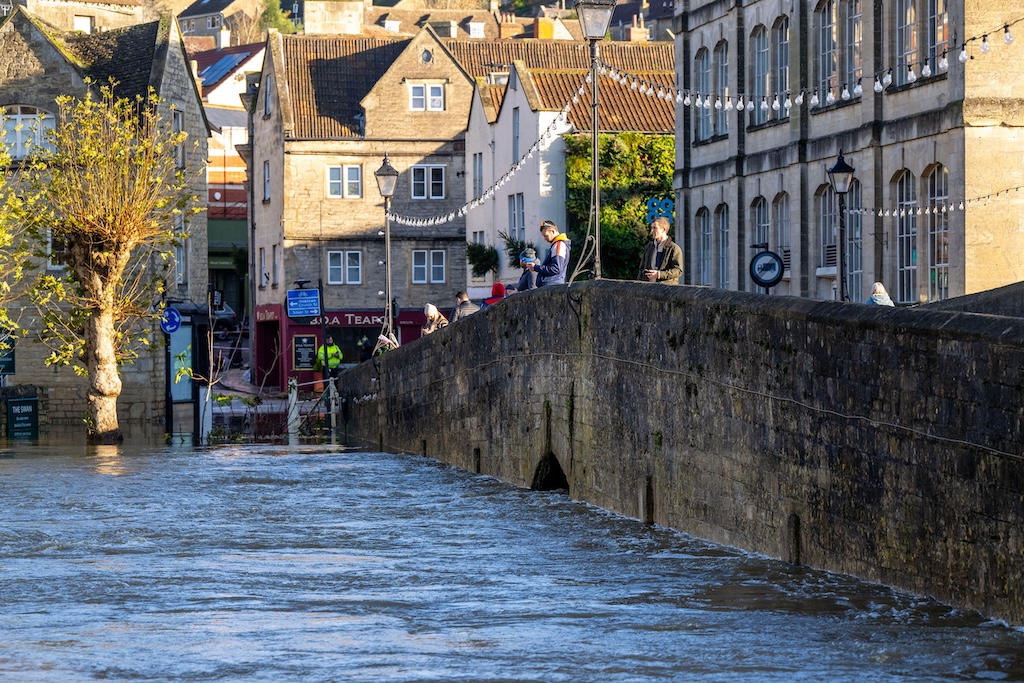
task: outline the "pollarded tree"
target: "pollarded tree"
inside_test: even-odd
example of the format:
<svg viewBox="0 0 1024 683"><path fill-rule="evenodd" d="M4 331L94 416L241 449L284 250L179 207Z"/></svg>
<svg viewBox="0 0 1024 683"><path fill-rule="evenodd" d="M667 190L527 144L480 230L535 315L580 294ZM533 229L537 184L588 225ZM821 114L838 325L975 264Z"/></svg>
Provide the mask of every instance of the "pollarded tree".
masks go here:
<svg viewBox="0 0 1024 683"><path fill-rule="evenodd" d="M174 267L173 247L186 237L189 216L199 210L185 163L186 134L160 113L164 105L151 89L147 98L116 98L113 83L81 98L59 97L57 126L50 133L46 150L37 147L24 170L28 198L19 212L53 259L59 258L65 267L62 277L43 272L36 280L33 297L44 318L40 338L50 346L49 365L72 365L77 373L88 377L88 427L90 441L121 441L116 405L122 389L120 366L134 361L141 347L149 344L161 309L161 295L169 270Z"/></svg>

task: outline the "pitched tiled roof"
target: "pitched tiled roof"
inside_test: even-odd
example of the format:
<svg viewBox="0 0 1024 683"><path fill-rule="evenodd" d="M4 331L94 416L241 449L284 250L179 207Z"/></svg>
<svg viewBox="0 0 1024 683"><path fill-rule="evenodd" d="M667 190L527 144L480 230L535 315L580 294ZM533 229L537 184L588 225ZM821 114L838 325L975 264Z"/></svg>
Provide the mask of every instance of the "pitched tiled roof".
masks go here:
<svg viewBox="0 0 1024 683"><path fill-rule="evenodd" d="M469 39L470 22L483 24L484 40L497 40L499 36L499 17L486 10L451 9L447 10L433 9L402 9L383 6L374 6L368 10L365 20L367 26L384 27L387 20L399 22L398 29L401 35L413 35L427 24L436 25L441 22L452 22L457 32L457 38ZM532 26L533 20L526 18L516 18L516 22L524 27Z"/></svg>
<svg viewBox="0 0 1024 683"><path fill-rule="evenodd" d="M589 44L584 42L536 40L511 40L492 42L484 42L453 39L441 39L442 43L469 74L474 77L483 76L496 71L507 71L508 68L495 68L494 64L511 65L512 61L521 60L531 69L590 69ZM632 43L603 41L599 44L601 61L612 67L635 74L643 72L674 72L674 45L668 42Z"/></svg>
<svg viewBox="0 0 1024 683"><path fill-rule="evenodd" d="M674 120L675 106L672 97L663 98L643 94L627 85L620 85L607 76L599 76L599 129L603 132L635 131L648 133L675 134ZM558 110L578 95L579 103L574 103L569 112L569 122L579 131L591 131L591 87L584 82L589 70L561 70L531 69L529 75L541 101L541 109ZM673 82L673 72L638 72L634 74L647 82L671 86ZM579 94L580 85L584 85L584 93Z"/></svg>
<svg viewBox="0 0 1024 683"><path fill-rule="evenodd" d="M227 8L235 2L235 0L197 0L178 15L179 19L194 16L200 16L218 13L222 13Z"/></svg>
<svg viewBox="0 0 1024 683"><path fill-rule="evenodd" d="M382 76L409 43L409 39L384 39L355 36L311 36L287 35L282 37L284 66L294 115L294 137L301 139L331 139L361 136L361 127L357 115L362 113L360 102Z"/></svg>
<svg viewBox="0 0 1024 683"><path fill-rule="evenodd" d="M106 85L111 77L120 84L113 90L118 97L134 98L137 94L145 97L151 81L160 32L160 21L92 34L71 33L63 35L60 39L68 51L82 63L84 74L96 81L99 86Z"/></svg>

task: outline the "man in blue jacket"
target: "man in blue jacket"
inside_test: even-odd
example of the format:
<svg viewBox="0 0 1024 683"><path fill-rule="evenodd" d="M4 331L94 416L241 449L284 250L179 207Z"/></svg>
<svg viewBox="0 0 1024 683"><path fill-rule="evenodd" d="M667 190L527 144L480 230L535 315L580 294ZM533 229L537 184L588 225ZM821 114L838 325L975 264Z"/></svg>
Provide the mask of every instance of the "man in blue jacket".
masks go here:
<svg viewBox="0 0 1024 683"><path fill-rule="evenodd" d="M549 220L541 222L540 231L542 236L550 245L544 261L539 265L535 262L524 264L528 270L538 273L536 287L565 283L570 252L571 242L564 233L560 233L555 223Z"/></svg>

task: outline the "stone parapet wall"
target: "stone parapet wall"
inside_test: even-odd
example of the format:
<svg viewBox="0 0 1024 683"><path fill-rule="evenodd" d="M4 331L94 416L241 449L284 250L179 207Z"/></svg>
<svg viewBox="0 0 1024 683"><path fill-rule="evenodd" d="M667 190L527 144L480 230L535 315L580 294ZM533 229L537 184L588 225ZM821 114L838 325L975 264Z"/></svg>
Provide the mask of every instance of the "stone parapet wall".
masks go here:
<svg viewBox="0 0 1024 683"><path fill-rule="evenodd" d="M897 309L693 288L604 281L519 294L439 332L348 371L341 382L349 398L347 435L367 447L420 453L523 486L543 485L541 474L558 463L574 498L715 541L824 569L847 573L1023 624L1024 476L1021 409L1024 399L1024 321L1004 317L919 309Z"/></svg>

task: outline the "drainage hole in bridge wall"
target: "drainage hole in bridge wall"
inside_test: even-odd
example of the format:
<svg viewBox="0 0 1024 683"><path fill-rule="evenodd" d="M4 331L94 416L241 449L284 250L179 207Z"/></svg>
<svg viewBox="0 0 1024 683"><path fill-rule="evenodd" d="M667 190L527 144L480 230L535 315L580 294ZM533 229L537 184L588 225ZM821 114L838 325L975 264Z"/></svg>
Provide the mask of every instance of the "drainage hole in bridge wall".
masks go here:
<svg viewBox="0 0 1024 683"><path fill-rule="evenodd" d="M557 459L554 454L549 452L540 461L536 467L530 489L542 491L563 490L568 492L569 488L567 479Z"/></svg>

